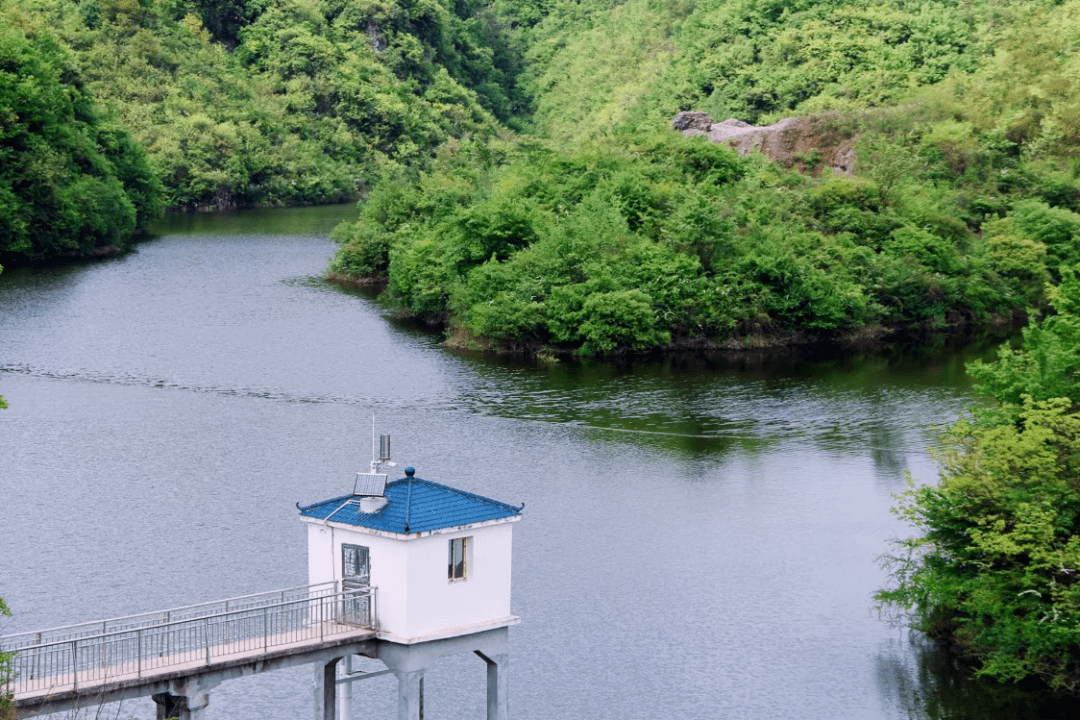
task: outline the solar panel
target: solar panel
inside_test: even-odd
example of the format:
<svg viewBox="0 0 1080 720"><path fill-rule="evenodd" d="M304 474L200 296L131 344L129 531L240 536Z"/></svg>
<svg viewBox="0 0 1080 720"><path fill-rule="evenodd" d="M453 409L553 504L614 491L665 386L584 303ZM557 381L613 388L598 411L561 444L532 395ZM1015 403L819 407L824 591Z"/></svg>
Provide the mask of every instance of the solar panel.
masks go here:
<svg viewBox="0 0 1080 720"><path fill-rule="evenodd" d="M386 474L364 473L357 473L354 491L354 495L380 497L384 495L388 477Z"/></svg>

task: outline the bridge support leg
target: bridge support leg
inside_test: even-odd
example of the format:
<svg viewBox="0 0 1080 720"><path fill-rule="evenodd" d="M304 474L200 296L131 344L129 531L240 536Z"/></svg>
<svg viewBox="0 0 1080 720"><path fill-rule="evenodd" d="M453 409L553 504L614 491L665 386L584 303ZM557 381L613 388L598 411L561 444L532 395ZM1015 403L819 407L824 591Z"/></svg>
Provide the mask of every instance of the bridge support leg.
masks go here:
<svg viewBox="0 0 1080 720"><path fill-rule="evenodd" d="M340 720L348 720L351 718L352 698L352 682L340 683L338 690L339 695L337 700L338 704L338 711L340 714ZM342 663L344 675L348 676L352 674L353 670L353 654L348 654Z"/></svg>
<svg viewBox="0 0 1080 720"><path fill-rule="evenodd" d="M208 693L196 693L192 696L176 695L168 693L159 693L151 696L157 706L156 720L201 720L203 712L209 703Z"/></svg>
<svg viewBox="0 0 1080 720"><path fill-rule="evenodd" d="M393 670L398 680L398 720L423 720L423 683L424 669L409 671Z"/></svg>
<svg viewBox="0 0 1080 720"><path fill-rule="evenodd" d="M315 662L315 685L314 691L315 709L314 720L336 720L336 702L337 690L336 686L337 664L341 658L335 658L328 662Z"/></svg>
<svg viewBox="0 0 1080 720"><path fill-rule="evenodd" d="M509 653L491 654L486 654L480 651L474 651L476 655L485 661L487 665L487 720L508 720L509 716L508 707L508 699L507 676Z"/></svg>

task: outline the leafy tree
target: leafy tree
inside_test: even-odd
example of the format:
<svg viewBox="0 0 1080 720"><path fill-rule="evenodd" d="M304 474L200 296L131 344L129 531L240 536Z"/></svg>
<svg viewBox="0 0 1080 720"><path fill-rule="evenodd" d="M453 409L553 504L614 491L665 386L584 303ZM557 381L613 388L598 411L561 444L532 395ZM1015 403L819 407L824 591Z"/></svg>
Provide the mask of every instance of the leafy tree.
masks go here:
<svg viewBox="0 0 1080 720"><path fill-rule="evenodd" d="M884 558L895 584L877 593L877 600L904 613L909 623L975 666L977 674L1011 683L1037 677L1062 693L1080 694L1080 406L1077 373L1080 368L1080 282L1074 272L1065 272L1063 282L1050 296L1055 313L1025 330L1022 349L1001 348L997 364L976 363L970 370L997 403L992 410L977 412L956 424L946 436L948 448L937 457L942 467L939 485L909 486L896 512L921 534L898 543L898 553Z"/></svg>
<svg viewBox="0 0 1080 720"><path fill-rule="evenodd" d="M144 151L121 129L100 118L94 110L92 98L67 51L49 33L7 25L0 30L0 113L5 119L0 137L0 256L21 260L46 258L60 254L86 254L102 246L123 246L130 242L139 228L160 209L161 189L151 171ZM9 22L18 18L8 13Z"/></svg>

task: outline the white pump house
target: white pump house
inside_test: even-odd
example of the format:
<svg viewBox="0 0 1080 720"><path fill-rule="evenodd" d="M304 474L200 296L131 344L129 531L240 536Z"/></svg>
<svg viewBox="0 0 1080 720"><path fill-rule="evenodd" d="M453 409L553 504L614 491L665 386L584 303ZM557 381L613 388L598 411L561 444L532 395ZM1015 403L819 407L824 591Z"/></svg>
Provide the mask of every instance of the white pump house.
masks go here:
<svg viewBox="0 0 1080 720"><path fill-rule="evenodd" d="M390 482L380 468L389 462L389 436L382 436L380 459L372 462L371 473L358 473L353 493L299 508L302 520L308 524L309 584L335 582L344 590L371 590L374 601L363 609L372 616L363 620L377 632L378 656L399 679L399 720L417 720L420 714L423 670L440 656L473 651L488 663L488 720L507 720L505 667L507 659L507 628L520 620L511 611L512 530L522 508L415 477L413 467L406 468L404 478Z"/></svg>
<svg viewBox="0 0 1080 720"><path fill-rule="evenodd" d="M398 720L422 720L424 673L442 656L473 652L486 663L488 720L508 720L507 686L508 628L519 621L511 612L512 529L523 509L418 477L407 467L404 478L389 482L381 467L391 467L388 436L383 436L378 459L373 459L370 472L358 473L351 493L298 508L308 528L309 585L124 617L0 637L0 647L13 652L7 660L10 671L0 678L0 695L9 696L15 707L33 714L78 713L89 698L96 705L148 694L157 706L157 719L199 720L205 716L212 690L226 680L314 663L314 720L348 720L354 683L391 672L398 680ZM354 669L358 657L382 661L385 670L363 661Z"/></svg>

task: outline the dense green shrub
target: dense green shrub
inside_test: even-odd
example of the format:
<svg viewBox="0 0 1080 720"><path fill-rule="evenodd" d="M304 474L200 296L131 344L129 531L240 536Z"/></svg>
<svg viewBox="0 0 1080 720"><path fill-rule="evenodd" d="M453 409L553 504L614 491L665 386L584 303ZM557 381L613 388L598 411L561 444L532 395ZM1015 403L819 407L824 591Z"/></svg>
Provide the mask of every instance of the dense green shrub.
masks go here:
<svg viewBox="0 0 1080 720"><path fill-rule="evenodd" d="M974 665L978 674L1006 682L1039 677L1060 693L1080 693L1080 484L1080 283L1072 271L1064 270L1062 283L1051 295L1055 313L1026 329L1021 349L1001 348L998 363L977 363L969 369L997 404L956 423L947 437L947 449L939 455L942 481L936 486L912 486L902 495L898 513L921 534L898 543L898 553L884 559L892 574L893 586L878 592L877 600L900 611L908 622Z"/></svg>
<svg viewBox="0 0 1080 720"><path fill-rule="evenodd" d="M445 150L430 171L390 178L363 205L359 221L340 227L334 236L343 244L330 269L338 275L387 276L391 301L406 312L441 321L471 337L509 348L549 348L589 354L644 350L687 341L725 341L733 335L811 333L836 335L868 326L946 328L1020 310L1039 300L1046 271L1044 245L1016 228L1017 219L987 221L993 232L975 235L964 222L946 214L959 201L952 189L894 184L892 204L884 201L880 184L869 179L826 176L816 181L759 158L742 158L728 148L700 139L666 133L613 136L569 145L473 141Z"/></svg>

